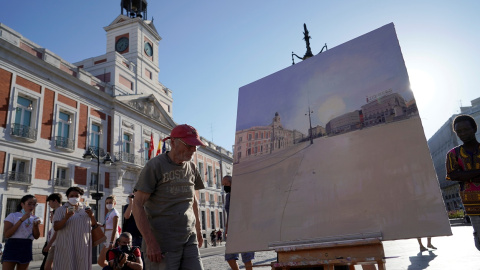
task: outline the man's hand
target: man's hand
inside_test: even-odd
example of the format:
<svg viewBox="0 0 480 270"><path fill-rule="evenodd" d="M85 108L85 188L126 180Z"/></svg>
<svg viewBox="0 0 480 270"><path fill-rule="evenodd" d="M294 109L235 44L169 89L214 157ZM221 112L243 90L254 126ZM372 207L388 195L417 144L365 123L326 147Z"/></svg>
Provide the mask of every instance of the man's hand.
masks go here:
<svg viewBox="0 0 480 270"><path fill-rule="evenodd" d="M148 259L152 262L159 263L161 262L164 256L165 255L163 255L158 243L157 243L156 239L152 239L147 242L146 241L147 247L147 255Z"/></svg>
<svg viewBox="0 0 480 270"><path fill-rule="evenodd" d="M202 236L202 235L197 234L198 247L201 248L203 246L203 242L204 240Z"/></svg>
<svg viewBox="0 0 480 270"><path fill-rule="evenodd" d="M50 248L48 245L43 248L43 252L49 252Z"/></svg>

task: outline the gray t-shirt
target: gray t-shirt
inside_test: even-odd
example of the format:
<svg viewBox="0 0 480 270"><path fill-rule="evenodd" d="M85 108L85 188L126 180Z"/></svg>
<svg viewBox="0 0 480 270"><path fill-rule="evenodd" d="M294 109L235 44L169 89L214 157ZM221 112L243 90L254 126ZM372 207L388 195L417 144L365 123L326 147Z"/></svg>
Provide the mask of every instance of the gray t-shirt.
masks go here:
<svg viewBox="0 0 480 270"><path fill-rule="evenodd" d="M168 152L155 157L148 162L143 169L135 186L135 189L151 194L144 206L150 226L163 252L179 250L188 240L190 236L196 233L195 226L195 218L192 205L194 201L195 191L204 188L203 181L198 170L193 162L185 162L181 165L173 163L167 155Z"/></svg>

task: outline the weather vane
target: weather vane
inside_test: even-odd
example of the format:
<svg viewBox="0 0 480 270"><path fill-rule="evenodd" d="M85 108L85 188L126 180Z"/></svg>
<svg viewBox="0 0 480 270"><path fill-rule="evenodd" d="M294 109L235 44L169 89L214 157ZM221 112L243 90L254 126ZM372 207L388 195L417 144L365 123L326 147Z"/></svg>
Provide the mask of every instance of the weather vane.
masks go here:
<svg viewBox="0 0 480 270"><path fill-rule="evenodd" d="M294 65L295 64L293 55L294 56L295 56L299 59L304 60L313 56L314 56L311 50L310 46L310 42L311 36L309 36L309 32L305 23L304 24L304 36L303 40L305 40L306 44L306 48L307 50L304 56L302 57L299 56L292 51L292 65ZM319 53L322 53L324 49L328 49L327 46L326 42L325 45L324 45Z"/></svg>

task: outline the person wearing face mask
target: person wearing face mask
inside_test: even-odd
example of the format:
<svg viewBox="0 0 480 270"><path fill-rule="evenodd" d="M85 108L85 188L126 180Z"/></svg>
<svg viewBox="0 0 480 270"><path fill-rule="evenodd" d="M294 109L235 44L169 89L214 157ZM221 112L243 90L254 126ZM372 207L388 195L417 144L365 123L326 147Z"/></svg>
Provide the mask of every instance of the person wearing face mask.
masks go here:
<svg viewBox="0 0 480 270"><path fill-rule="evenodd" d="M232 176L226 175L222 180L222 185L224 186L224 190L227 194L225 200L225 209L227 213L227 217L225 227L225 241L227 241L228 225L229 216L230 210L230 196L232 180ZM252 265L252 261L255 257L255 252L246 252L241 254L242 260L247 270L252 270L253 266ZM233 270L239 270L239 267L236 261L240 258L238 253L226 254L225 255L225 259L229 265Z"/></svg>
<svg viewBox="0 0 480 270"><path fill-rule="evenodd" d="M91 231L92 227L98 225L91 208L86 208L81 202L81 197L84 193L83 189L76 187L71 187L65 192L69 202L56 209L53 219L54 229L57 233L55 255L53 269L59 269L72 270L76 269L81 270L92 270L92 238Z"/></svg>
<svg viewBox="0 0 480 270"><path fill-rule="evenodd" d="M17 208L17 212L9 214L4 221L4 238L8 238L8 239L5 245L2 261L3 269L8 270L18 269L19 270L28 269L29 263L33 260L32 251L32 247L33 239L38 239L40 235L39 227L38 226L41 222L37 217L32 214L37 204L36 198L32 195L26 195L21 199L20 204Z"/></svg>
<svg viewBox="0 0 480 270"><path fill-rule="evenodd" d="M132 246L132 235L127 232L123 232L120 236L118 240L118 247L114 249L109 251L107 255L110 269L119 270L126 270L130 269L135 270L143 270L143 263L141 257L141 253L139 247L135 246Z"/></svg>
<svg viewBox="0 0 480 270"><path fill-rule="evenodd" d="M115 195L111 195L107 197L105 201L107 210L109 210L105 218L105 231L106 241L104 245L110 249L112 249L116 239L118 238L118 228L119 212L114 208L116 204L116 199Z"/></svg>

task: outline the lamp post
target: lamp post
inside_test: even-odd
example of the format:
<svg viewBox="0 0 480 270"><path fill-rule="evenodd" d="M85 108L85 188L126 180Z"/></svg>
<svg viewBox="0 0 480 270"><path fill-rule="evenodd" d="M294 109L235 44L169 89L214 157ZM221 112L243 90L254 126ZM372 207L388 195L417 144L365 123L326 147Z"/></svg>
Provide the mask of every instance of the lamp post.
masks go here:
<svg viewBox="0 0 480 270"><path fill-rule="evenodd" d="M83 156L83 159L87 161L91 161L93 157L94 158L97 159L97 170L96 189L96 193L92 193L92 199L96 200L95 218L98 222L99 218L99 200L101 200L103 196L103 193L99 192L99 182L100 176L99 172L100 164L100 159L103 159L103 164L107 165L105 166L109 166L114 163L113 162L109 153L107 152L105 156L101 157L100 154L100 149L96 147L96 152L92 147L88 147L86 151ZM97 262L97 247L92 248L92 259Z"/></svg>
<svg viewBox="0 0 480 270"><path fill-rule="evenodd" d="M97 159L97 170L96 189L96 193L91 193L92 199L96 200L96 206L95 217L98 222L99 210L99 200L101 200L103 196L103 193L99 192L99 183L100 175L99 171L100 165L100 159L103 159L103 164L107 165L105 166L109 166L114 163L109 153L107 152L105 156L101 157L99 148L97 148L97 152L94 151L92 147L88 147L87 151L83 154L83 159L87 161L91 161L93 157L94 158Z"/></svg>
<svg viewBox="0 0 480 270"><path fill-rule="evenodd" d="M309 131L310 143L313 144L312 128L311 121L311 113L312 113L314 112L310 110L310 106L308 110L309 124L310 127ZM307 115L306 113L305 115Z"/></svg>

